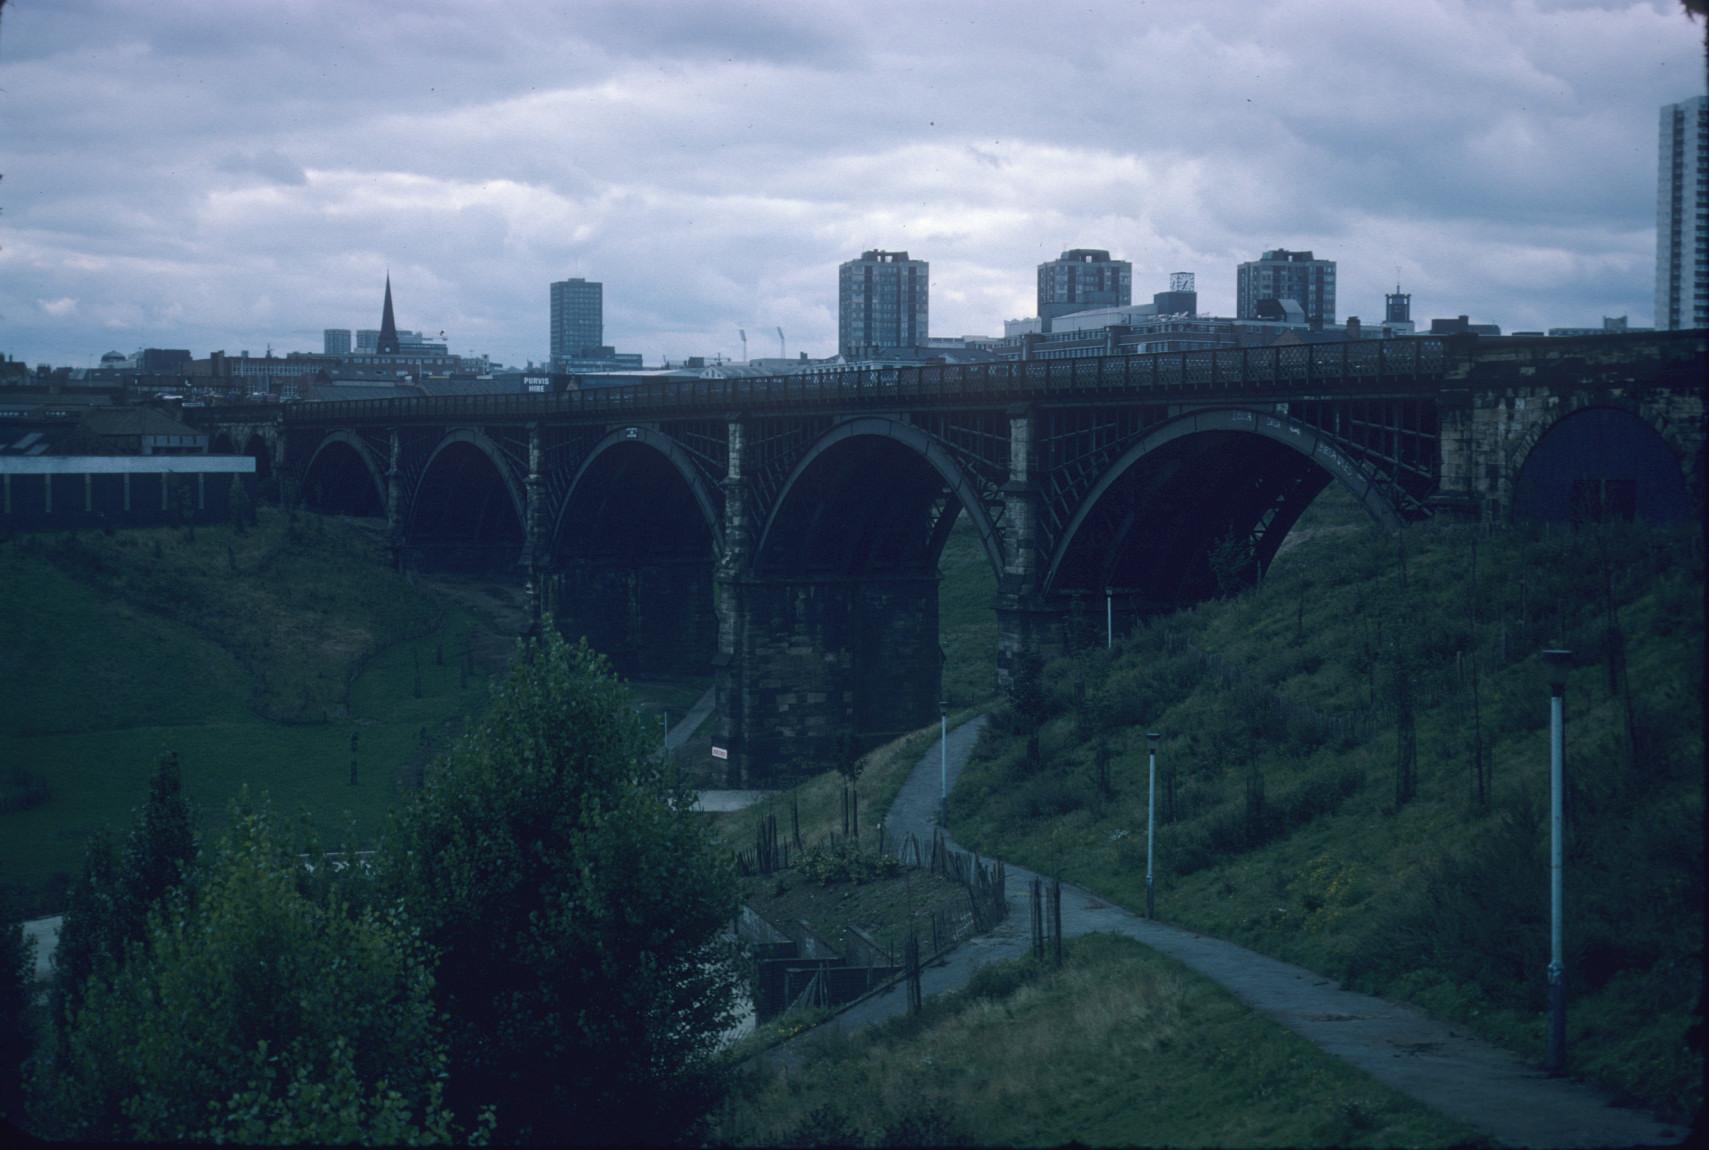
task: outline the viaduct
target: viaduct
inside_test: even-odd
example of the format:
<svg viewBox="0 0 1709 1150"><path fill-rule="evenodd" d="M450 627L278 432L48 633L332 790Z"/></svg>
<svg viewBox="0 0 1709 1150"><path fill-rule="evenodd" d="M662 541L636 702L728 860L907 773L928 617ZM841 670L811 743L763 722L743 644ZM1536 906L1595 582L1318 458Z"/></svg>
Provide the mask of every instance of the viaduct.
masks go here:
<svg viewBox="0 0 1709 1150"><path fill-rule="evenodd" d="M220 450L254 454L259 473L292 476L312 509L385 518L399 561L423 568L513 570L569 634L584 634L627 675L716 672L718 745L728 749L732 785L759 785L935 718L942 671L937 632L937 560L957 516L970 519L997 579L998 677L1006 680L1018 653L1063 650L1080 604L1130 620L1212 595L1235 554L1241 578L1260 574L1301 512L1327 484L1341 483L1377 522L1394 529L1431 516L1562 519L1605 514L1656 520L1694 519L1703 505L1706 330L1544 339L1417 338L962 366L929 366L744 380L674 381L546 394L346 401L209 409L196 414Z"/></svg>

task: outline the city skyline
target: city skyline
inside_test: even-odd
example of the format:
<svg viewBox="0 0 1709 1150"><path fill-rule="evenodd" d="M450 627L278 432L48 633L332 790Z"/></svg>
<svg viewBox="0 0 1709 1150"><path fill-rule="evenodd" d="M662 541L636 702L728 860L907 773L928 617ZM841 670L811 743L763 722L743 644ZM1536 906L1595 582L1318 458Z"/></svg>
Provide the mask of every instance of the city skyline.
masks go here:
<svg viewBox="0 0 1709 1150"><path fill-rule="evenodd" d="M1170 271L1196 271L1202 312L1235 315L1235 267L1273 248L1309 249L1338 263L1337 318L1380 319L1384 292L1402 283L1418 321L1464 313L1509 330L1653 318L1658 109L1703 92L1702 29L1660 0L1636 4L1505 4L1104 6L1063 16L1028 5L901 7L868 18L832 7L653 5L506 6L501 17L448 5L148 6L7 4L0 41L0 99L11 137L0 197L0 350L23 359L80 365L141 346L317 350L325 327L366 316L390 266L406 327L453 333L453 350L517 363L545 359L544 285L576 276L605 283L606 341L659 359L740 353L737 330L784 328L790 348L824 356L837 346L837 267L866 249L905 250L930 264L931 335L1000 334L1004 320L1033 314L1037 265L1083 246L1132 262L1135 298L1166 289Z"/></svg>

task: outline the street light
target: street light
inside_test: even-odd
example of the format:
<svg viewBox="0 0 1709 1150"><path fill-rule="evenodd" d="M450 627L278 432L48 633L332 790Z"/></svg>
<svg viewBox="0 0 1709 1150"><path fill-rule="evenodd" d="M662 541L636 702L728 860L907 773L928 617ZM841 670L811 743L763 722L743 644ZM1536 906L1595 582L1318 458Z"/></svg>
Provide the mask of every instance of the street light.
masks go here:
<svg viewBox="0 0 1709 1150"><path fill-rule="evenodd" d="M1155 919L1154 884L1155 789L1157 745L1163 735L1154 731L1146 734L1149 746L1147 844L1146 879L1146 918Z"/></svg>
<svg viewBox="0 0 1709 1150"><path fill-rule="evenodd" d="M1550 902L1551 906L1550 961L1547 968L1549 1015L1548 1039L1545 1068L1550 1074L1562 1074L1565 1067L1565 976L1562 941L1563 764L1564 697L1571 658L1569 649L1551 648L1542 651L1541 656L1547 668L1551 695L1550 712Z"/></svg>
<svg viewBox="0 0 1709 1150"><path fill-rule="evenodd" d="M1113 588L1106 586L1106 650L1113 649Z"/></svg>
<svg viewBox="0 0 1709 1150"><path fill-rule="evenodd" d="M940 709L940 801L939 826L947 826L947 697L941 697L939 701Z"/></svg>

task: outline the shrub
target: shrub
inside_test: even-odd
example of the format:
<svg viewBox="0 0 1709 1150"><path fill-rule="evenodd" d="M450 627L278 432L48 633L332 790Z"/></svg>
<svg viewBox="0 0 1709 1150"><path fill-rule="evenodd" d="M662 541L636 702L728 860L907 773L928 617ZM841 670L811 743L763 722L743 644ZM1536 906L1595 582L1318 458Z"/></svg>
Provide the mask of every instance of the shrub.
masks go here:
<svg viewBox="0 0 1709 1150"><path fill-rule="evenodd" d="M854 839L839 837L813 844L800 864L803 872L811 879L827 886L840 882L862 883L876 879L890 877L899 873L901 864L896 857L863 851Z"/></svg>
<svg viewBox="0 0 1709 1150"><path fill-rule="evenodd" d="M43 1077L40 1115L49 1136L89 1141L442 1142L451 1136L448 1114L439 1103L446 1053L431 995L429 953L397 910L353 912L336 891L324 904L305 897L299 888L304 870L296 850L281 840L265 806L239 811L207 870L197 876L194 898L180 887L150 919L146 946L131 942L124 965L95 973L67 1026L63 1051Z"/></svg>
<svg viewBox="0 0 1709 1150"><path fill-rule="evenodd" d="M654 755L655 737L632 712L628 694L585 643L571 649L551 624L522 650L482 721L430 773L381 853L381 888L401 898L439 956L437 998L450 1020L452 1109L468 1122L483 1104L495 1103L503 1137L551 1142L597 1140L621 1129L625 1140L665 1140L689 1129L717 1096L712 1054L730 1020L739 979L719 937L735 911L734 878L686 792Z"/></svg>

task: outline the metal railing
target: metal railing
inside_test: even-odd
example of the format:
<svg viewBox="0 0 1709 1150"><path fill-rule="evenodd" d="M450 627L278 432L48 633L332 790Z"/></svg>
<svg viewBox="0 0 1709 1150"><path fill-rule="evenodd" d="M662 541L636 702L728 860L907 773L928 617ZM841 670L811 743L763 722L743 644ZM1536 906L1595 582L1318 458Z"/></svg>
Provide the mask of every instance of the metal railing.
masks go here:
<svg viewBox="0 0 1709 1150"><path fill-rule="evenodd" d="M1155 393L1204 395L1285 390L1318 394L1361 390L1390 381L1414 387L1432 385L1447 369L1446 343L1439 336L1279 347L1214 349L1061 360L852 369L757 378L651 381L550 394L502 394L312 401L291 404L210 408L198 414L209 423L247 417L281 415L285 423L442 422L621 416L669 416L677 413L755 409L790 410L969 398L1000 402L1055 396Z"/></svg>

